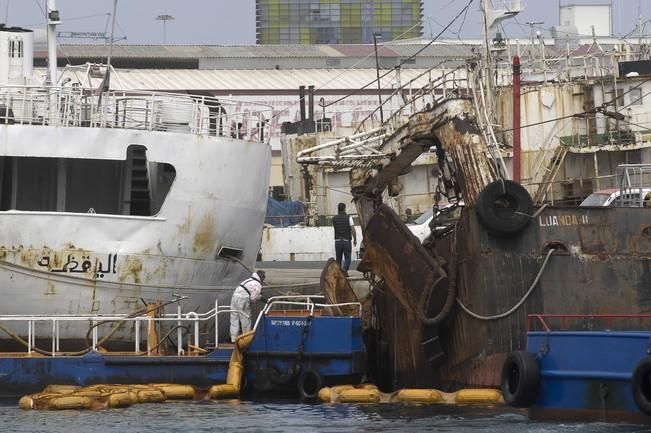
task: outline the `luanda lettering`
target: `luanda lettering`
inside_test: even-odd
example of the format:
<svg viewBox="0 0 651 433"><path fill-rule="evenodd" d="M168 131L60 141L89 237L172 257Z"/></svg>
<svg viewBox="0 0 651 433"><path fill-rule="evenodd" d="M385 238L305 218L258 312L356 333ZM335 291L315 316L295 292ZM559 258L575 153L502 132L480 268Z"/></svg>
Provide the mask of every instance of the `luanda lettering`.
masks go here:
<svg viewBox="0 0 651 433"><path fill-rule="evenodd" d="M587 215L547 215L543 216L538 217L540 227L563 226L572 226L585 225L589 224L589 219Z"/></svg>

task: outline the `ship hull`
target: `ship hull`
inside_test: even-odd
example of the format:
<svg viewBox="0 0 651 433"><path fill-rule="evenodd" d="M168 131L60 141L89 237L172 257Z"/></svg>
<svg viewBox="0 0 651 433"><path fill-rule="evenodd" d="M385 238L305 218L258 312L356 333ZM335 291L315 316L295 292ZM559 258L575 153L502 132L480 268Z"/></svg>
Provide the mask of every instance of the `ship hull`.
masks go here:
<svg viewBox="0 0 651 433"><path fill-rule="evenodd" d="M381 278L382 290L375 290L374 298L378 323L373 331L374 369L383 373L376 378L385 389L408 387L438 387L449 390L464 388L500 386L502 366L508 353L526 348L527 315L532 314L635 314L651 312L651 226L648 222L649 210L644 208L545 207L522 231L507 238L494 237L481 226L474 208L465 208L456 224L456 231L425 247L401 225L399 216L382 206L367 224L364 236L365 255L360 268ZM437 271L437 266L422 258L430 253L446 272Z"/></svg>
<svg viewBox="0 0 651 433"><path fill-rule="evenodd" d="M445 386L499 386L503 361L509 352L526 348L527 314L628 314L647 313L651 311L651 238L648 231L648 208L560 208L548 207L521 232L508 239L495 238L486 232L479 223L473 209L467 209L461 218L457 239L460 257L458 269L457 299L473 312L490 320L480 320L466 313L457 305L440 328L440 336L446 356L445 363L437 369L438 380ZM448 255L451 239L437 249ZM544 267L545 258L550 248L555 249ZM509 315L497 317L511 310ZM539 282L533 284L539 274ZM514 308L523 299L521 306Z"/></svg>
<svg viewBox="0 0 651 433"><path fill-rule="evenodd" d="M96 212L91 206L86 213L45 210L16 210L12 208L0 211L0 293L5 301L0 306L0 315L128 314L143 308L143 303L167 302L176 295L189 297L183 301L183 311L204 312L214 307L216 299L221 305L229 302L232 288L248 274L258 254L266 206L270 165L270 150L266 144L220 137L164 132L90 128L64 128L22 125L0 125L1 158L89 161L125 161L129 146L136 144L145 148L148 162L173 167L175 177L159 209L150 215L119 215ZM62 325L59 333L62 340L84 338L89 325ZM51 338L52 325L35 328L36 338ZM26 335L27 325L17 323L10 325L21 337ZM165 307L168 312L176 311L176 304ZM115 339L119 340L126 331L117 332Z"/></svg>

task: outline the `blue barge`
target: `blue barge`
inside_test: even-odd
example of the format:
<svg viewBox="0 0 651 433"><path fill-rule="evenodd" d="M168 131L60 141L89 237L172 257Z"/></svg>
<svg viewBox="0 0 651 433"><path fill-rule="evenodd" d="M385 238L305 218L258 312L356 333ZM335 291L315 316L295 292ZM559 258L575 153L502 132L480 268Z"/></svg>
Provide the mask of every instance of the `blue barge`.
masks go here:
<svg viewBox="0 0 651 433"><path fill-rule="evenodd" d="M42 356L4 355L0 356L0 398L13 398L42 391L48 384L86 386L98 384L137 384L160 383L188 384L207 389L214 384L223 384L226 379L232 348L222 348L210 352L204 356L146 356L109 354L92 351L80 356Z"/></svg>
<svg viewBox="0 0 651 433"><path fill-rule="evenodd" d="M526 351L511 352L506 359L502 370L501 383L505 402L511 406L528 408L531 419L598 421L612 422L621 421L651 425L651 331L644 330L651 322L651 315L564 315L542 314L529 316Z"/></svg>
<svg viewBox="0 0 651 433"><path fill-rule="evenodd" d="M204 389L226 382L233 348L230 344L200 346L200 335L208 322L214 320L215 336L219 335L218 318L220 314L230 313L230 308L216 305L214 309L204 314L189 313L183 314L180 310L175 314L127 316L92 316L84 317L60 316L0 317L0 327L16 329L17 324L26 323L28 327L27 351L19 353L0 353L0 398L13 398L42 391L49 384L86 386L98 384L140 384L163 383L191 385ZM316 296L271 297L256 321L255 334L244 360L246 392L274 391L290 389L304 397L314 397L321 386L360 380L365 370L365 358L360 317L361 307L358 303L330 305L317 302L323 297ZM70 320L91 322L89 348L81 354L67 354L58 350L58 326ZM134 333L134 350L130 352L107 352L102 349L103 338L97 325L102 322L121 323L133 322ZM35 326L43 326L43 322L52 327L52 340L49 349L37 348L33 338ZM176 354L163 354L155 329L163 332L170 328L161 341L173 334L176 338ZM351 315L328 315L347 307ZM148 331L146 338L142 338L140 330L144 326ZM266 380L270 385L259 386Z"/></svg>
<svg viewBox="0 0 651 433"><path fill-rule="evenodd" d="M356 303L340 304L336 306L314 303L312 297L308 299L304 309L284 309L297 306L296 301L304 296L294 297L272 298L260 315L256 327L256 334L245 356L247 385L244 391L253 392L277 392L297 390L301 398L315 398L322 387L340 384L360 383L366 369L366 354L362 336L361 304ZM348 314L337 316L331 314L347 308Z"/></svg>

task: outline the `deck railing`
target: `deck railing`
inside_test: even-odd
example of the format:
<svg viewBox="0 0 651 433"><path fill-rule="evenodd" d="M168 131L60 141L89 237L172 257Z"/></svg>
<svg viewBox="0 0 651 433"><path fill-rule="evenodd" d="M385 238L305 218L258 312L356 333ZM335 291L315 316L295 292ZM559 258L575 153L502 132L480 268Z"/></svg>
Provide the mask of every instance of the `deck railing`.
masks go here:
<svg viewBox="0 0 651 433"><path fill-rule="evenodd" d="M183 329L191 330L194 347L200 348L200 326L214 320L215 342L219 342L219 315L233 312L246 313L215 302L214 308L204 313L190 312L182 312L181 301L189 297L185 296L176 298L164 304L150 306L146 312L131 315L120 314L70 315L0 315L0 327L11 331L17 335L22 334L14 324L27 324L27 353L29 357L36 352L53 356L67 355L60 350L60 325L85 322L89 323L90 343L88 349L94 351L99 350L101 339L99 326L103 324L133 324L134 330L133 336L134 354L150 355L158 348L152 346L152 341L146 337L146 351L141 350L144 336L142 330L150 331L159 325L170 324L172 330L167 332L169 337L176 327L177 343L177 356L185 355L183 347ZM254 326L255 330L262 317L275 308L282 306L300 310L307 310L309 315L313 316L316 309L323 309L350 306L356 307L359 318L363 312L360 302L332 304L326 304L324 295L295 295L293 296L278 296L270 298L258 316ZM48 354L36 347L36 327L46 325L51 328L51 348ZM159 310L172 302L177 304L177 313L164 313L157 317L149 315L152 311Z"/></svg>
<svg viewBox="0 0 651 433"><path fill-rule="evenodd" d="M357 308L357 317L361 317L362 313L362 308L361 303L357 302L330 304L325 303L325 296L321 295L289 295L285 296L277 296L269 298L265 306L258 316L253 329L255 330L264 316L268 315L273 308L282 307L289 307L292 309L307 311L308 316L314 316L315 309L333 309L339 307L348 307L352 306Z"/></svg>
<svg viewBox="0 0 651 433"><path fill-rule="evenodd" d="M598 330L611 330L614 321L646 321L647 326L644 327L648 329L651 322L651 314L529 314L527 318L527 331L535 331L539 325L544 332L551 332L555 330L563 331L574 330ZM584 326L575 326L570 329L570 323L575 323L578 322ZM595 322L602 324L602 326L595 326ZM556 326L550 326L552 320ZM630 329L630 325L626 327Z"/></svg>
<svg viewBox="0 0 651 433"><path fill-rule="evenodd" d="M242 311L232 309L228 306L220 306L216 299L214 308L204 313L190 312L182 313L180 301L188 297L180 297L170 301L177 304L177 313L163 313L158 317L153 317L145 313L136 315L116 314L74 315L0 315L0 326L5 327L10 323L14 324L27 323L27 352L29 356L36 352L44 352L44 350L36 347L35 337L37 325L49 324L51 328L51 347L49 356L66 355L60 352L60 324L70 324L74 322L88 322L90 331L90 350L97 351L101 340L99 326L103 324L133 324L134 328L133 341L135 354L144 354L141 349L142 339L142 328L149 330L160 324L170 324L176 328L177 340L177 356L185 355L182 338L184 329L192 329L193 342L195 347L200 347L199 337L201 325L214 320L215 334L215 342L218 342L219 330L219 317L223 314ZM152 342L147 338L147 348L145 354L150 356L157 347L152 347ZM154 305L150 308L149 313L163 307ZM14 325L13 332L19 332Z"/></svg>
<svg viewBox="0 0 651 433"><path fill-rule="evenodd" d="M272 107L261 104L203 96L157 92L131 91L109 91L99 94L77 87L9 86L3 86L0 92L0 124L41 125L45 126L107 128L184 133L198 135L222 136L261 142L269 142L269 122L272 117Z"/></svg>

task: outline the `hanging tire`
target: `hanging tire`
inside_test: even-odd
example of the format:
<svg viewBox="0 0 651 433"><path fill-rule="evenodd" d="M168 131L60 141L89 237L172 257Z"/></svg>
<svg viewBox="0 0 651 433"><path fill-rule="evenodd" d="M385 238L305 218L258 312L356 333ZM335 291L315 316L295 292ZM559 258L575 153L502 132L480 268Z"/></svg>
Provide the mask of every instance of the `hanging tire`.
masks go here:
<svg viewBox="0 0 651 433"><path fill-rule="evenodd" d="M322 387L323 383L321 375L316 371L312 369L304 369L298 377L297 382L297 386L300 397L304 399L313 399L317 397L319 391Z"/></svg>
<svg viewBox="0 0 651 433"><path fill-rule="evenodd" d="M534 354L524 351L514 351L508 355L503 365L501 376L501 387L505 403L510 406L521 408L529 407L535 400L537 396L540 380L540 370L538 362Z"/></svg>
<svg viewBox="0 0 651 433"><path fill-rule="evenodd" d="M645 356L638 364L634 370L631 385L634 399L640 411L648 415L651 415L651 356Z"/></svg>
<svg viewBox="0 0 651 433"><path fill-rule="evenodd" d="M498 237L508 237L520 232L530 223L533 212L533 202L527 190L518 183L508 180L498 180L487 185L477 198L476 209L479 222L490 233Z"/></svg>

